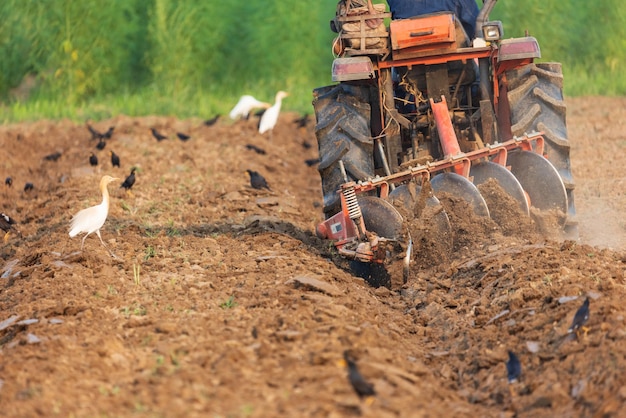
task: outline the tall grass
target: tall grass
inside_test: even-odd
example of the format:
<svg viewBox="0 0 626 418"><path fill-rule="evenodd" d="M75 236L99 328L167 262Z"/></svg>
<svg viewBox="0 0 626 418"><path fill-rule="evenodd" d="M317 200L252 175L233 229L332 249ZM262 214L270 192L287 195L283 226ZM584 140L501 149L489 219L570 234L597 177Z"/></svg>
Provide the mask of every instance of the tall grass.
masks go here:
<svg viewBox="0 0 626 418"><path fill-rule="evenodd" d="M204 117L227 112L241 94L250 94L271 102L277 90L287 90L292 94L283 102L286 109L311 112L311 89L330 83L331 45L332 37L328 23L334 14L336 0L322 0L315 2L268 0L260 2L233 0L227 2L193 0L1 0L0 8L0 121L34 119L43 117L104 118L121 113L130 115L163 114ZM626 63L626 8L621 7L621 0L550 2L542 0L499 0L491 18L503 20L507 37L522 36L526 29L539 40L544 60L564 62L566 94L626 94L626 79L619 73ZM25 88L24 80L30 80L35 88Z"/></svg>

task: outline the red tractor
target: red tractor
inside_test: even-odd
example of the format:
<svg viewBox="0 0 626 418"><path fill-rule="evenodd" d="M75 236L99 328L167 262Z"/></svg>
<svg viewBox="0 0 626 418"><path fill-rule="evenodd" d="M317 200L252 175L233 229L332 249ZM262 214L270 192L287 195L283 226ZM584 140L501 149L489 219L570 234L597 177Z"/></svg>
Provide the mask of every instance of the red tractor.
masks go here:
<svg viewBox="0 0 626 418"><path fill-rule="evenodd" d="M527 217L534 210L555 213L559 230L569 239L577 236L573 195L574 183L571 175L561 65L557 63L534 63L541 53L537 40L531 36L503 39L502 22L489 20L489 14L497 0L486 0L477 17L475 34L468 34L455 13L446 11L390 21L384 5L375 5L369 0L342 0L330 27L338 33L333 46L336 55L332 69L333 85L315 89L313 103L316 115L325 221L317 226L317 236L332 240L342 256L362 263L384 265L390 256L389 243L401 242L406 275L414 247L404 225L407 213L419 215L428 206L435 215L422 220L433 224L432 232L444 240L449 240L449 218L437 199L444 194L465 198L478 216L489 216L489 209L478 187L486 182L495 180Z"/></svg>

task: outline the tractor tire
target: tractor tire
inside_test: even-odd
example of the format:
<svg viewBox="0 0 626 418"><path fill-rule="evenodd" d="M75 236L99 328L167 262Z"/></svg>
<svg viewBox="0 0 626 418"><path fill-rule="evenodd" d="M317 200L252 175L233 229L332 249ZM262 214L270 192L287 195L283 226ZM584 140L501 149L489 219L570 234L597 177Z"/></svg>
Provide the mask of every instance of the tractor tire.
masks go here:
<svg viewBox="0 0 626 418"><path fill-rule="evenodd" d="M338 191L341 185L346 182L340 166L340 161L343 162L348 181L365 180L374 176L373 142L370 129L371 109L369 102L370 88L343 84L315 89L313 104L316 116L316 135L318 142L320 161L318 168L321 177L323 196L323 209L327 218L342 210Z"/></svg>
<svg viewBox="0 0 626 418"><path fill-rule="evenodd" d="M578 228L575 220L574 189L574 180L571 172L570 155L570 143L568 139L566 123L566 107L563 96L563 77L560 63L535 63L516 69L508 71L506 77L508 84L508 99L510 106L512 135L519 136L536 131L543 132L545 140L545 152L549 161L555 166L565 186L568 200L568 209L567 218L564 228L565 237L569 239L578 239Z"/></svg>

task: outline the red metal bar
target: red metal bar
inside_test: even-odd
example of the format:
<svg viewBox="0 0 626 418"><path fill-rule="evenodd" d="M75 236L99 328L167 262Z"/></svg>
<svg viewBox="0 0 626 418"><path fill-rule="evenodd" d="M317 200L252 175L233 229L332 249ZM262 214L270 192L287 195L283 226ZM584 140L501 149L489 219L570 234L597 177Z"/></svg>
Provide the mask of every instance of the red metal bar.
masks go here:
<svg viewBox="0 0 626 418"><path fill-rule="evenodd" d="M477 58L486 58L491 56L494 49L491 47L483 47L481 48L460 48L453 51L441 54L396 60L380 61L374 64L380 69L384 68L401 67L405 66L410 67L414 65L422 65L441 64L453 61L464 60L469 60Z"/></svg>

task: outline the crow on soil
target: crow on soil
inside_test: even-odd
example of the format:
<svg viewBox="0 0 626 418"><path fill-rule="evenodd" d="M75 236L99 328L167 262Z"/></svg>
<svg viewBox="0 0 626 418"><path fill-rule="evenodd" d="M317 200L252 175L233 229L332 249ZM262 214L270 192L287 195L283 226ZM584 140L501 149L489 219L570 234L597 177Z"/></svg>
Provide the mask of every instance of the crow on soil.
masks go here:
<svg viewBox="0 0 626 418"><path fill-rule="evenodd" d="M118 155L116 154L111 150L110 153L111 158L111 162L112 166L120 167L120 159Z"/></svg>
<svg viewBox="0 0 626 418"><path fill-rule="evenodd" d="M355 359L351 356L349 352L346 350L343 355L345 361L347 365L348 371L348 378L353 388L357 394L361 399L371 397L376 395L373 385L365 380L358 369Z"/></svg>
<svg viewBox="0 0 626 418"><path fill-rule="evenodd" d="M176 133L176 134L178 138L182 141L186 141L190 139L190 136L186 134L179 132Z"/></svg>
<svg viewBox="0 0 626 418"><path fill-rule="evenodd" d="M266 188L264 189L270 190L265 178L257 172L252 170L246 170L250 177L250 182L251 186L255 189L261 189Z"/></svg>
<svg viewBox="0 0 626 418"><path fill-rule="evenodd" d="M161 141L167 139L167 136L164 135L159 132L154 128L151 128L151 130L152 134L157 141Z"/></svg>
<svg viewBox="0 0 626 418"><path fill-rule="evenodd" d="M62 153L60 152L56 152L45 156L44 159L48 161L55 161L55 162L61 157Z"/></svg>
<svg viewBox="0 0 626 418"><path fill-rule="evenodd" d="M133 186L136 180L135 175L136 168L134 166L129 174L120 187L126 189L127 192L130 193L130 190Z"/></svg>
<svg viewBox="0 0 626 418"><path fill-rule="evenodd" d="M204 125L208 126L212 126L218 121L221 116L222 115L218 114L212 118L208 119L204 121Z"/></svg>
<svg viewBox="0 0 626 418"><path fill-rule="evenodd" d="M246 144L246 149L256 152L257 154L264 155L266 154L266 151L263 149L255 145L251 144Z"/></svg>
<svg viewBox="0 0 626 418"><path fill-rule="evenodd" d="M582 330L585 334L588 332L588 328L584 326L589 318L589 304L590 300L589 297L586 297L583 303L576 312L572 323L568 330L568 334L575 332L579 337L579 331Z"/></svg>

